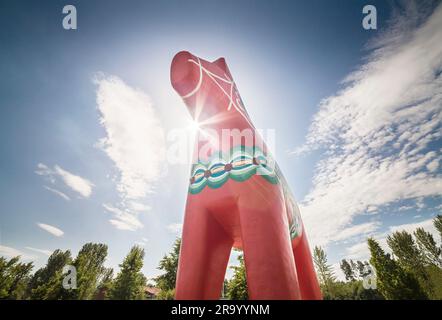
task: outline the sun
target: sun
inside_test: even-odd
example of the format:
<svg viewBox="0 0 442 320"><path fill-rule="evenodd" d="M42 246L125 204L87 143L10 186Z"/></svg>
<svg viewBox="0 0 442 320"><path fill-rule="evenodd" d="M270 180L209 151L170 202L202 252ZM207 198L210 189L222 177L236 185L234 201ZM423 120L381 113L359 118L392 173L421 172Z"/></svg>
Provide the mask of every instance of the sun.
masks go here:
<svg viewBox="0 0 442 320"><path fill-rule="evenodd" d="M197 121L193 120L192 120L189 125L189 130L193 133L195 133L199 131L200 130L201 130L200 124Z"/></svg>

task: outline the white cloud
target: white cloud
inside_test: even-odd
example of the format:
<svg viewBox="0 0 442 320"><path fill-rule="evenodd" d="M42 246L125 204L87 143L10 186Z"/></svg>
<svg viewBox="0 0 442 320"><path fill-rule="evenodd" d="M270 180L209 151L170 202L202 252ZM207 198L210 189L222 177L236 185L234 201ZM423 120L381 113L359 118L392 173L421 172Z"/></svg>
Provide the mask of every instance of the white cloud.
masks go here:
<svg viewBox="0 0 442 320"><path fill-rule="evenodd" d="M61 177L65 184L73 190L80 194L82 196L86 198L90 196L92 192L92 188L93 184L88 180L79 176L73 174L67 171L56 165L54 168L56 173Z"/></svg>
<svg viewBox="0 0 442 320"><path fill-rule="evenodd" d="M26 246L28 247L24 247L27 249L35 252L41 253L45 255L50 256L52 253L52 251L43 249L41 249L30 247Z"/></svg>
<svg viewBox="0 0 442 320"><path fill-rule="evenodd" d="M40 228L57 237L61 237L64 233L62 230L54 226L42 223L37 223L37 224Z"/></svg>
<svg viewBox="0 0 442 320"><path fill-rule="evenodd" d="M381 223L379 222L367 222L369 223L365 223L351 226L344 229L337 234L333 237L333 241L338 241L352 238L358 236L365 236L375 231L380 227Z"/></svg>
<svg viewBox="0 0 442 320"><path fill-rule="evenodd" d="M64 169L57 165L55 165L53 169L42 163L39 163L37 166L36 174L44 176L48 178L51 183L55 184L57 178L61 179L64 184L72 190L78 193L82 197L86 198L90 197L92 191L93 183L88 180L84 178L74 174ZM45 188L49 190L58 194L66 199L66 195L59 191L47 187Z"/></svg>
<svg viewBox="0 0 442 320"><path fill-rule="evenodd" d="M432 234L436 242L439 242L439 236L438 232L433 223L432 219L429 219L415 223L411 223L398 225L394 225L390 226L386 232L371 235L380 245L386 252L391 253L391 251L387 243L387 236L397 231L406 231L412 235L417 228L422 228L426 231ZM346 248L346 252L345 257L349 259L358 260L369 260L370 254L366 240L356 243Z"/></svg>
<svg viewBox="0 0 442 320"><path fill-rule="evenodd" d="M97 85L97 104L100 115L100 121L106 131L106 137L100 140L99 146L113 162L118 171L118 180L117 189L122 199L122 210L105 204L106 209L115 214L115 218L109 221L117 228L123 230L135 230L143 226L138 218L138 213L142 211L146 212L152 208L141 202L146 196L154 191L155 184L160 177L165 166L165 144L164 133L149 96L137 89L132 88L115 76L103 76L95 81Z"/></svg>
<svg viewBox="0 0 442 320"><path fill-rule="evenodd" d="M435 159L426 165L427 168L430 172L434 172L438 169L439 165L439 159Z"/></svg>
<svg viewBox="0 0 442 320"><path fill-rule="evenodd" d="M364 260L370 260L370 253L366 239L363 241L359 242L352 245L346 248L346 253L345 255L346 259L359 260L363 261ZM386 241L387 233L379 233L379 234L371 235L372 239L373 238L377 241L384 251L390 253L391 250L389 248Z"/></svg>
<svg viewBox="0 0 442 320"><path fill-rule="evenodd" d="M70 201L70 198L64 193L60 191L47 186L44 186L44 188L53 193L59 196L67 201Z"/></svg>
<svg viewBox="0 0 442 320"><path fill-rule="evenodd" d="M442 6L439 6L425 22L414 29L404 28L405 20L398 19L390 32L375 44L375 49L362 66L348 76L343 85L343 89L336 94L323 100L320 104L318 113L314 116L305 145L293 152L297 154L318 148L326 148L325 156L317 165L312 188L301 203L304 220L312 244L325 245L331 241L344 238L340 234L351 224L356 216L405 199L421 199L442 194L442 178L436 167L441 157L440 151L429 151L430 144L441 138L442 99ZM410 11L407 18L414 14Z"/></svg>
<svg viewBox="0 0 442 320"><path fill-rule="evenodd" d="M370 255L367 243L366 241L365 241L354 244L346 249L346 257L347 259L360 260L368 260L368 259Z"/></svg>
<svg viewBox="0 0 442 320"><path fill-rule="evenodd" d="M431 233L436 241L440 240L439 239L439 234L433 223L433 219L428 219L423 221L415 223L411 223L399 225L391 226L389 228L390 233L392 233L398 231L407 231L407 232L412 234L417 228L422 228Z"/></svg>
<svg viewBox="0 0 442 320"><path fill-rule="evenodd" d="M139 90L132 88L116 77L110 76L95 80L98 86L97 93L97 103L100 114L100 121L106 132L106 137L100 141L100 145L118 169L120 174L118 189L126 199L139 199L153 191L154 184L161 175L165 151L164 133L150 99L146 94Z"/></svg>
<svg viewBox="0 0 442 320"><path fill-rule="evenodd" d="M180 233L182 229L183 225L180 223L172 223L167 226L168 231L172 233Z"/></svg>
<svg viewBox="0 0 442 320"><path fill-rule="evenodd" d="M19 256L24 260L35 260L38 258L37 257L25 253L19 250L14 248L1 245L0 246L0 256L2 256L11 259L9 258L13 258Z"/></svg>
<svg viewBox="0 0 442 320"><path fill-rule="evenodd" d="M38 163L37 165L37 169L35 172L36 174L47 177L48 179L51 183L55 183L56 181L54 175L54 171L44 164L42 163Z"/></svg>
<svg viewBox="0 0 442 320"><path fill-rule="evenodd" d="M416 203L417 211L420 211L426 207L426 205L425 205L423 197L421 197L417 199Z"/></svg>
<svg viewBox="0 0 442 320"><path fill-rule="evenodd" d="M129 203L130 210L131 209L135 211L140 211L147 212L151 210L151 207L145 204L133 201Z"/></svg>
<svg viewBox="0 0 442 320"><path fill-rule="evenodd" d="M136 244L143 247L147 245L148 241L148 239L144 237L141 239L142 240L136 242Z"/></svg>
<svg viewBox="0 0 442 320"><path fill-rule="evenodd" d="M139 221L138 214L129 212L115 207L107 204L103 204L103 206L106 210L114 215L114 218L108 221L118 229L123 230L134 231L138 229L143 227L143 224Z"/></svg>
<svg viewBox="0 0 442 320"><path fill-rule="evenodd" d="M22 255L24 254L21 251L14 248L1 245L0 246L0 254L3 256L9 257L9 258Z"/></svg>
<svg viewBox="0 0 442 320"><path fill-rule="evenodd" d="M332 270L334 275L338 281L346 281L344 272L342 270L340 267L340 263L338 262L339 263L332 264Z"/></svg>
<svg viewBox="0 0 442 320"><path fill-rule="evenodd" d="M35 256L29 255L17 249L11 247L0 245L0 256L3 256L7 258L12 258L18 256L19 256L24 260L35 260L36 258Z"/></svg>

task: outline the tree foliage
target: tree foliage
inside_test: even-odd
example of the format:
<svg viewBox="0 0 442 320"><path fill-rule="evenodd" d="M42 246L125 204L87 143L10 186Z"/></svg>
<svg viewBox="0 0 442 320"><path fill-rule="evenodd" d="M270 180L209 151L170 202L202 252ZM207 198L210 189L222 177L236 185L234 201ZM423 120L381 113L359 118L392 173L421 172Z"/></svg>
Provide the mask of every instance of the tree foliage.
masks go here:
<svg viewBox="0 0 442 320"><path fill-rule="evenodd" d="M408 273L414 276L428 295L433 295L433 287L426 269L425 266L425 257L423 252L419 250L411 234L405 231L397 231L387 237L387 243L396 258L397 263Z"/></svg>
<svg viewBox="0 0 442 320"><path fill-rule="evenodd" d="M433 223L436 229L438 230L440 237L441 243L442 241L442 215L438 215L433 219Z"/></svg>
<svg viewBox="0 0 442 320"><path fill-rule="evenodd" d="M52 253L47 262L46 266L43 267L36 271L29 283L29 295L30 299L47 300L57 300L62 298L64 293L62 285L63 275L63 267L68 264L71 264L72 260L70 251L68 250L64 252L58 249Z"/></svg>
<svg viewBox="0 0 442 320"><path fill-rule="evenodd" d="M343 259L340 264L340 267L344 274L347 281L354 281L356 278L355 270L351 264L352 261L349 262L345 259Z"/></svg>
<svg viewBox="0 0 442 320"><path fill-rule="evenodd" d="M19 256L11 258L10 261L3 257L0 257L0 299L21 299L24 297L27 285L29 281L30 273L33 267L32 262L28 263L21 263Z"/></svg>
<svg viewBox="0 0 442 320"><path fill-rule="evenodd" d="M316 246L313 251L313 259L317 273L320 285L324 298L325 299L330 299L335 295L334 288L335 290L334 283L336 282L336 278L333 271L332 267L328 263L327 256L323 248Z"/></svg>
<svg viewBox="0 0 442 320"><path fill-rule="evenodd" d="M158 300L174 300L175 296L175 289L170 289L168 290L161 290L156 298Z"/></svg>
<svg viewBox="0 0 442 320"><path fill-rule="evenodd" d="M122 264L120 264L120 270L114 282L110 297L114 300L123 300L144 299L144 290L146 283L146 279L141 270L143 266L144 250L138 246L133 246L128 254L125 258Z"/></svg>
<svg viewBox="0 0 442 320"><path fill-rule="evenodd" d="M76 268L77 280L77 289L64 290L64 299L85 300L94 298L97 288L99 280L105 271L104 263L107 256L108 247L104 244L86 243L81 249L72 264Z"/></svg>
<svg viewBox="0 0 442 320"><path fill-rule="evenodd" d="M181 239L177 238L174 243L172 250L169 254L164 256L160 261L158 269L164 272L164 273L154 279L157 285L158 289L159 287L164 292L162 297L167 297L166 291L170 291L175 290L175 286L177 273L179 256L181 243ZM169 296L171 293L169 292Z"/></svg>
<svg viewBox="0 0 442 320"><path fill-rule="evenodd" d="M442 248L438 247L436 242L433 237L431 233L427 232L422 228L418 228L414 233L415 239L416 237L417 244L421 253L425 263L434 265L434 266L442 268Z"/></svg>
<svg viewBox="0 0 442 320"><path fill-rule="evenodd" d="M377 287L381 294L387 299L391 299L395 300L400 299L426 299L428 298L415 277L389 256L391 255L384 252L378 242L371 238L368 240L368 244L371 255L370 263L373 265L376 271L377 279L376 278Z"/></svg>
<svg viewBox="0 0 442 320"><path fill-rule="evenodd" d="M97 289L95 295L95 297L100 297L100 295L102 295L102 299L109 299L113 288L113 269L111 268L104 268L104 269L99 278L98 283Z"/></svg>
<svg viewBox="0 0 442 320"><path fill-rule="evenodd" d="M419 227L411 234L404 231L395 232L387 237L387 243L393 255L387 254L375 239L367 239L371 255L370 262L347 259L341 260L340 266L346 281L338 281L323 249L316 246L313 251L314 260L324 299L433 299L442 299L442 247L438 245L432 234ZM21 262L19 257L10 258L0 257L0 299L91 299L95 298L106 299L144 299L146 280L141 271L144 257L144 250L136 246L132 248L120 266L120 270L114 280L113 268L104 268L108 247L103 244L88 243L83 246L75 259L71 257L70 251L55 250L48 259L47 264L31 275L33 264ZM161 258L158 269L164 273L153 280L160 289L157 299L174 299L176 277L181 240L177 238L170 253ZM238 256L239 265L230 267L235 272L229 281L225 280L223 297L242 300L248 298L246 272L243 255ZM77 272L77 289L64 290L62 283L64 278L63 269L66 265L73 265ZM367 269L369 265L375 268L377 289L365 289L363 283L364 278L369 275ZM442 238L442 215L434 217L433 223Z"/></svg>
<svg viewBox="0 0 442 320"><path fill-rule="evenodd" d="M227 287L226 289L227 293L227 297L232 300L248 300L248 291L245 266L243 254L239 254L238 257L239 265L230 267L234 272L233 277L227 283Z"/></svg>

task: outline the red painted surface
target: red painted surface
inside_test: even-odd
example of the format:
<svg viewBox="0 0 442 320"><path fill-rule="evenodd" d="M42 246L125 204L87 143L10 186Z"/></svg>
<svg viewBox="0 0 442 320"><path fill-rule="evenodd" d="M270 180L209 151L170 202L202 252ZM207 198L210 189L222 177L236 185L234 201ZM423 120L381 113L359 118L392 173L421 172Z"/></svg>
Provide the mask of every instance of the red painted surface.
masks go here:
<svg viewBox="0 0 442 320"><path fill-rule="evenodd" d="M257 174L242 182L228 180L222 187L215 189L206 187L198 194L188 194L183 227L182 241L176 287L176 299L218 299L221 291L228 261L232 246L243 249L246 268L248 286L250 299L322 299L304 228L301 235L291 240L288 227L291 214L280 183L273 185ZM171 67L171 81L174 88L183 99L194 119L199 122L202 131L209 129L216 131L221 135L221 129L246 129L252 126L235 86L224 81L217 81L217 76L224 79L233 79L223 57L211 63L186 52L179 52L173 59ZM197 142L194 149L199 150L201 143ZM242 141L243 145L251 142ZM255 141L261 141L257 136Z"/></svg>

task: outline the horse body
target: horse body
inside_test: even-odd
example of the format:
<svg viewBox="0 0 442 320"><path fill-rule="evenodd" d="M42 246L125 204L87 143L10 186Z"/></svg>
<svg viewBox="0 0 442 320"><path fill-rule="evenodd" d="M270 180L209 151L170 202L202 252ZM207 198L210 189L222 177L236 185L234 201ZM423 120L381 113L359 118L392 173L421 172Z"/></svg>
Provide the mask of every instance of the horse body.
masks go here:
<svg viewBox="0 0 442 320"><path fill-rule="evenodd" d="M187 52L180 52L173 59L171 69L171 81L174 88L183 99L191 114L200 127L198 134L211 136L196 140L185 215L176 287L176 299L218 299L221 291L231 249L235 247L244 251L248 287L250 299L322 299L299 210L293 198L287 183L259 134L255 131L224 59L208 62Z"/></svg>

